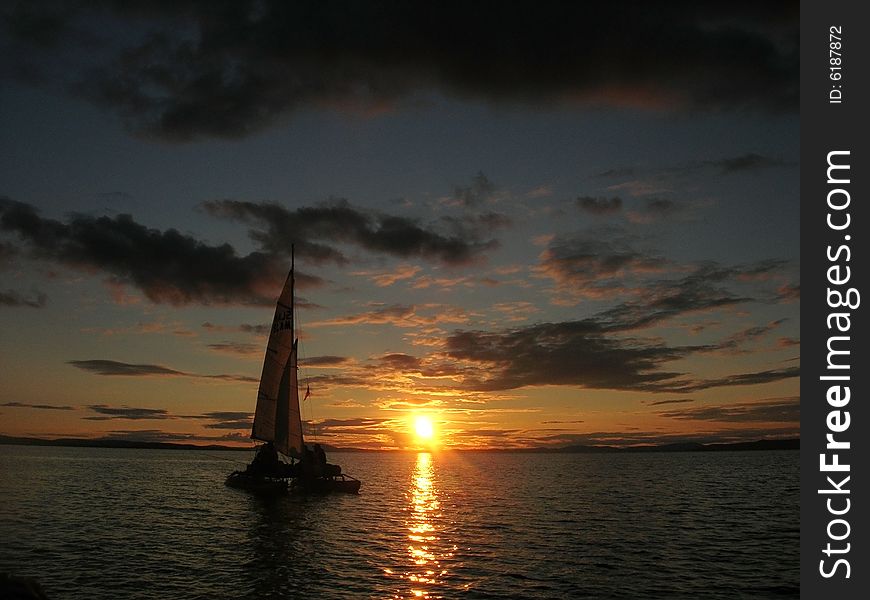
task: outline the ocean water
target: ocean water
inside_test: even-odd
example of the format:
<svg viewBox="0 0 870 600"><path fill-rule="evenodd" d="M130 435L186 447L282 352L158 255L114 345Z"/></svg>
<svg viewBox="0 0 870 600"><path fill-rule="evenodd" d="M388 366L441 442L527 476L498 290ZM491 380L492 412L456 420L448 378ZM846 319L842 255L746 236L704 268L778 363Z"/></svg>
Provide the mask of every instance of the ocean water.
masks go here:
<svg viewBox="0 0 870 600"><path fill-rule="evenodd" d="M329 458L363 481L361 494L263 499L223 486L224 476L250 459L252 453L0 446L0 571L36 577L51 599L439 598L797 598L799 594L799 472L797 451L606 455L564 455L482 453L334 453Z"/></svg>

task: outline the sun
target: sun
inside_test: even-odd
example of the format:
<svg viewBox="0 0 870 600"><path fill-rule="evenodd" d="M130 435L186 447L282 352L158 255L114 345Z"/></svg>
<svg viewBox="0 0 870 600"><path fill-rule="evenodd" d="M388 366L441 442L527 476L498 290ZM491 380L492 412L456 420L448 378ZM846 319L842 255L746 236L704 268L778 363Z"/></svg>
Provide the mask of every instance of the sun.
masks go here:
<svg viewBox="0 0 870 600"><path fill-rule="evenodd" d="M417 438L423 441L429 441L433 439L434 435L434 429L433 424L430 418L426 416L418 416L415 420L414 427Z"/></svg>

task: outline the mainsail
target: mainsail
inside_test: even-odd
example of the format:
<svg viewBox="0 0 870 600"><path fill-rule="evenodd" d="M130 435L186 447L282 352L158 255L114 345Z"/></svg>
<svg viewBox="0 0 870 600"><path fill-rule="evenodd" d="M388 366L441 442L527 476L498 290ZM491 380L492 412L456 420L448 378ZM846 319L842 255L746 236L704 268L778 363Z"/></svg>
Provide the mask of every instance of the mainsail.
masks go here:
<svg viewBox="0 0 870 600"><path fill-rule="evenodd" d="M251 437L262 441L273 442L279 452L291 456L301 456L303 441L298 392L298 344L294 337L294 270L291 261L291 269L278 300L265 355Z"/></svg>

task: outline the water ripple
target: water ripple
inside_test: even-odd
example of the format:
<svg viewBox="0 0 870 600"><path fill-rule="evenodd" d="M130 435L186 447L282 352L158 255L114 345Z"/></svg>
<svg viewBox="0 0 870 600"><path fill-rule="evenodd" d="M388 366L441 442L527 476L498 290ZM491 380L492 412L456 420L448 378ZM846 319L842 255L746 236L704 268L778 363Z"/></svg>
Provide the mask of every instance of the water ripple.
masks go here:
<svg viewBox="0 0 870 600"><path fill-rule="evenodd" d="M331 457L365 481L360 496L259 498L222 486L226 473L249 458L248 453L222 453L26 447L0 447L0 570L38 577L52 598L86 599L179 597L213 599L294 598L555 598L798 598L798 452L628 455L527 455L484 453L449 454L348 454Z"/></svg>

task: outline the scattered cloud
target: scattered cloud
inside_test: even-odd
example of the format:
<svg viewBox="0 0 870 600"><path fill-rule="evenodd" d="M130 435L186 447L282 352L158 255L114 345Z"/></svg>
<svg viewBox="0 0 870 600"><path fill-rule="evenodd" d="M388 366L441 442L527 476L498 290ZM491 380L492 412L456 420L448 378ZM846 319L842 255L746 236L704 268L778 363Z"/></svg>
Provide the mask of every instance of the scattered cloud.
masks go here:
<svg viewBox="0 0 870 600"><path fill-rule="evenodd" d="M713 262L702 263L688 274L676 279L665 279L644 283L637 299L629 300L601 313L600 317L614 330L629 330L649 327L680 315L725 308L750 301L750 297L740 295L729 289L729 285L768 280L771 275L784 267L785 262L771 260L745 265L723 266Z"/></svg>
<svg viewBox="0 0 870 600"><path fill-rule="evenodd" d="M619 197L613 197L609 198L603 197L581 196L576 199L576 205L582 210L593 215L600 216L620 213L622 209L622 199Z"/></svg>
<svg viewBox="0 0 870 600"><path fill-rule="evenodd" d="M309 323L306 327L311 328L330 326L357 325L375 325L388 324L400 327L415 327L433 325L440 323L466 323L470 316L463 310L456 307L438 304L410 305L394 304L385 306L377 304L371 311L350 315L341 316L326 320Z"/></svg>
<svg viewBox="0 0 870 600"><path fill-rule="evenodd" d="M674 390L684 392L690 392L719 387L750 385L764 384L800 376L800 367L789 367L780 369L771 369L754 372L736 374L714 379L684 382L675 385Z"/></svg>
<svg viewBox="0 0 870 600"><path fill-rule="evenodd" d="M18 248L10 243L0 241L0 271L8 267L12 264L12 260L18 253Z"/></svg>
<svg viewBox="0 0 870 600"><path fill-rule="evenodd" d="M599 298L624 293L627 281L631 278L659 272L668 267L668 261L652 252L636 250L632 244L633 239L612 229L571 236L557 236L547 241L548 246L539 256L540 262L534 270L537 275L551 279L557 284L557 290L568 299Z"/></svg>
<svg viewBox="0 0 870 600"><path fill-rule="evenodd" d="M231 412L226 411L222 412L211 412L191 418L204 419L210 421L203 426L209 429L248 430L250 430L253 420L253 414L248 412Z"/></svg>
<svg viewBox="0 0 870 600"><path fill-rule="evenodd" d="M308 367L318 368L331 367L338 367L350 363L351 361L350 357L328 355L316 356L305 358L300 360L300 363Z"/></svg>
<svg viewBox="0 0 870 600"><path fill-rule="evenodd" d="M538 198L543 198L547 197L552 196L553 192L552 187L546 184L534 188L530 190L525 194L527 198L535 199Z"/></svg>
<svg viewBox="0 0 870 600"><path fill-rule="evenodd" d="M149 420L160 420L172 418L168 411L163 409L136 408L124 406L116 407L101 404L99 405L91 405L87 407L101 416L95 417L83 417L89 420L105 420L101 417L108 419Z"/></svg>
<svg viewBox="0 0 870 600"><path fill-rule="evenodd" d="M14 401L0 404L0 407L4 407L23 408L43 410L61 410L63 411L74 410L74 407L66 405L34 404Z"/></svg>
<svg viewBox="0 0 870 600"><path fill-rule="evenodd" d="M648 402L648 405L652 406L656 406L672 404L679 404L695 402L695 399L689 398L685 398L681 399L673 399L654 401Z"/></svg>
<svg viewBox="0 0 870 600"><path fill-rule="evenodd" d="M764 325L751 327L743 329L733 334L717 344L717 350L735 354L749 352L745 348L746 345L751 343L766 336L788 320L783 318L768 323Z"/></svg>
<svg viewBox="0 0 870 600"><path fill-rule="evenodd" d="M641 181L638 177L647 177L649 182L657 181L661 184L667 178L701 175L734 175L742 173L753 172L774 168L796 166L796 163L786 161L782 159L751 152L747 152L740 155L696 161L659 167L646 167L634 166L609 169L595 173L591 177L598 179L619 179L629 177L636 181Z"/></svg>
<svg viewBox="0 0 870 600"><path fill-rule="evenodd" d="M719 169L722 174L732 174L740 172L755 171L776 167L791 166L793 163L787 163L779 159L753 153L748 153L738 156L725 158L713 161L704 161L703 165Z"/></svg>
<svg viewBox="0 0 870 600"><path fill-rule="evenodd" d="M685 211L684 205L673 200L660 198L649 198L644 201L642 207L625 212L627 217L632 223L646 224L657 222L672 217Z"/></svg>
<svg viewBox="0 0 870 600"><path fill-rule="evenodd" d="M132 364L109 360L95 359L93 360L76 360L68 361L68 363L78 368L99 375L110 376L187 376L186 373L158 365L148 364Z"/></svg>
<svg viewBox="0 0 870 600"><path fill-rule="evenodd" d="M410 279L422 270L420 266L404 264L397 266L394 270L385 272L359 271L350 274L358 276L368 277L379 287L388 287L400 281Z"/></svg>
<svg viewBox="0 0 870 600"><path fill-rule="evenodd" d="M500 314L499 318L512 322L518 322L528 320L533 315L541 311L532 303L525 301L515 301L513 302L503 302L497 303L492 306L492 310Z"/></svg>
<svg viewBox="0 0 870 600"><path fill-rule="evenodd" d="M784 284L777 289L777 299L782 302L790 302L800 300L800 284Z"/></svg>
<svg viewBox="0 0 870 600"><path fill-rule="evenodd" d="M800 397L791 397L766 399L757 401L694 407L660 413L663 416L676 419L743 423L750 422L775 422L798 423L800 419Z"/></svg>
<svg viewBox="0 0 870 600"><path fill-rule="evenodd" d="M0 306L13 307L44 308L47 303L47 295L42 292L33 292L30 296L26 296L14 290L8 290L4 291L0 291Z"/></svg>
<svg viewBox="0 0 870 600"><path fill-rule="evenodd" d="M469 185L465 186L454 186L453 192L450 197L443 199L444 204L451 206L474 207L490 202L495 199L498 188L483 172L478 172L474 177Z"/></svg>
<svg viewBox="0 0 870 600"><path fill-rule="evenodd" d="M260 354L263 350L262 345L241 342L225 341L224 342L208 344L207 346L209 349L217 352L245 356L249 356L253 354Z"/></svg>
<svg viewBox="0 0 870 600"><path fill-rule="evenodd" d="M799 338L787 337L780 337L777 341L777 345L781 348L786 348L799 346L801 342Z"/></svg>
<svg viewBox="0 0 870 600"><path fill-rule="evenodd" d="M200 326L210 332L238 332L259 335L265 335L271 332L271 325L267 324L244 324L230 326L214 324L207 321Z"/></svg>

